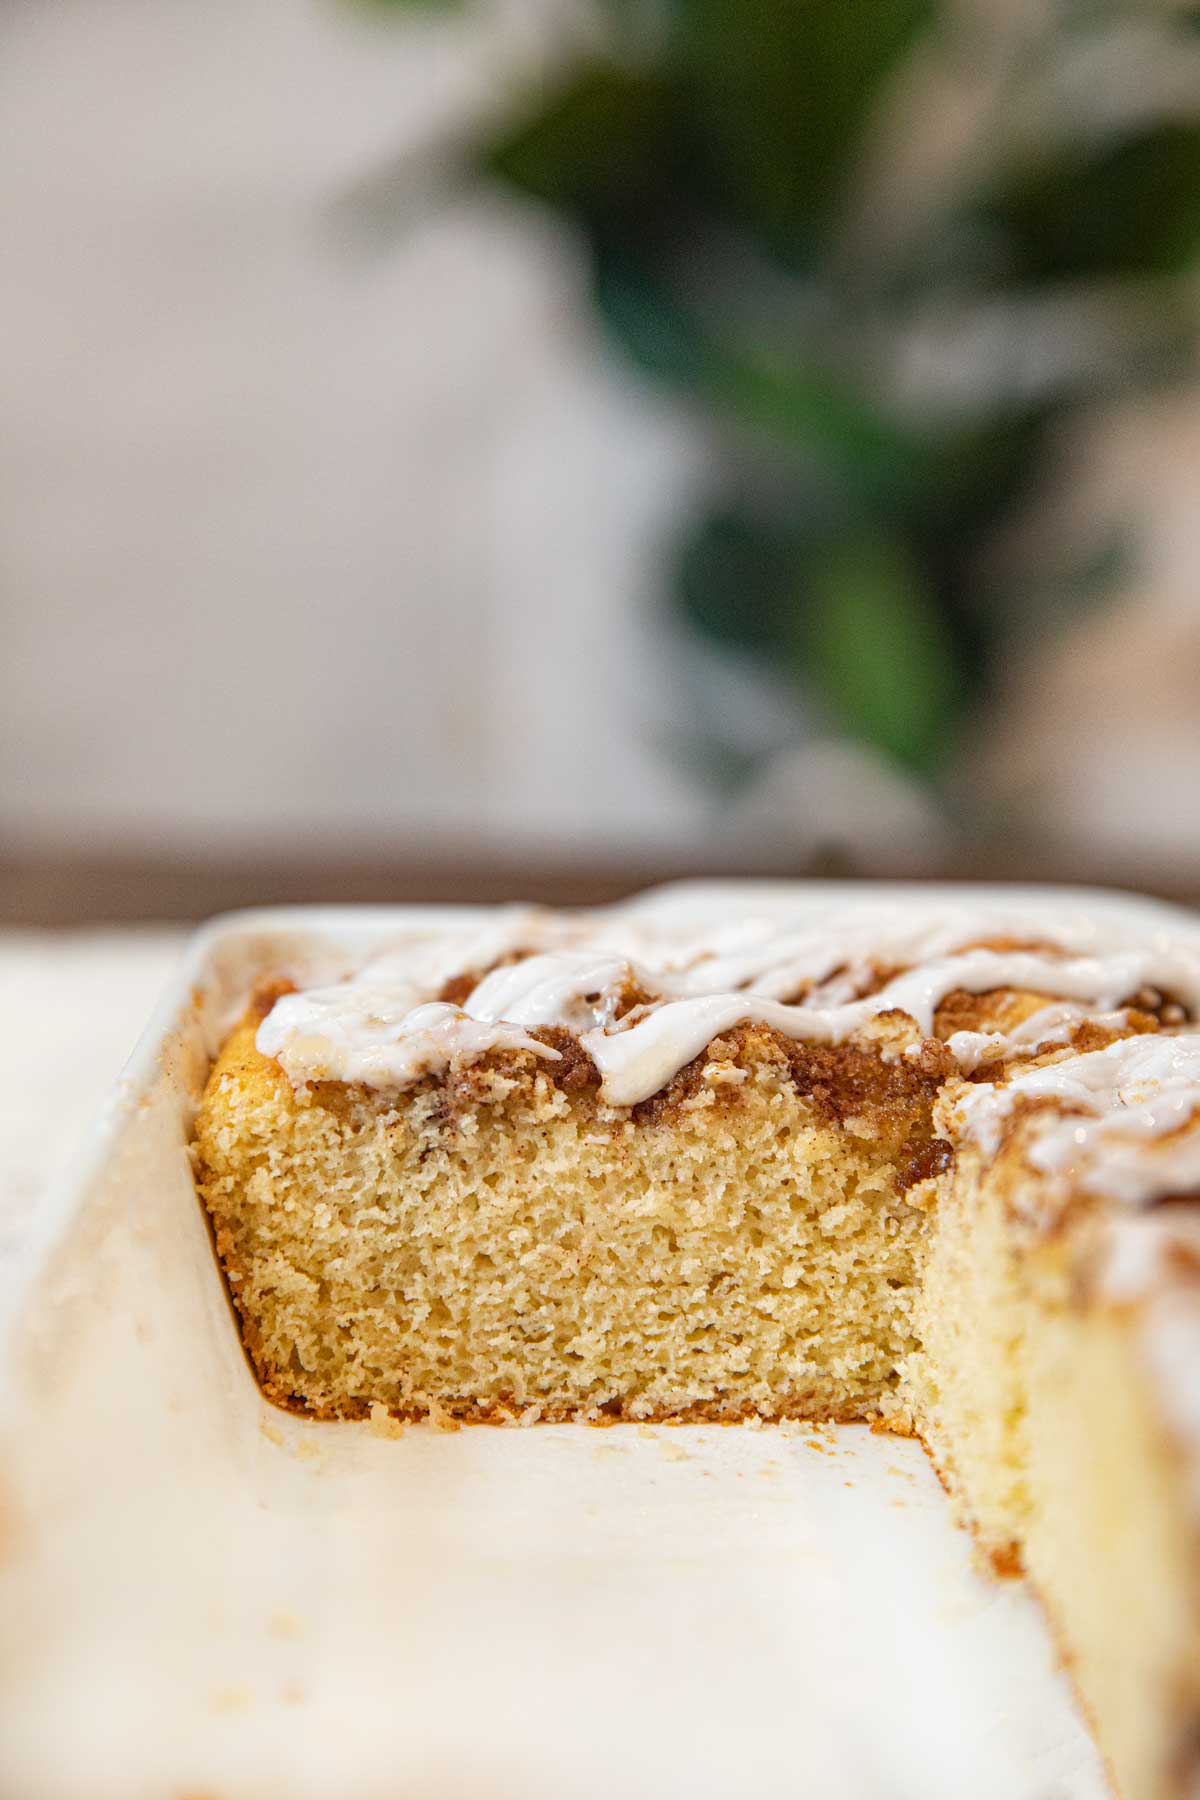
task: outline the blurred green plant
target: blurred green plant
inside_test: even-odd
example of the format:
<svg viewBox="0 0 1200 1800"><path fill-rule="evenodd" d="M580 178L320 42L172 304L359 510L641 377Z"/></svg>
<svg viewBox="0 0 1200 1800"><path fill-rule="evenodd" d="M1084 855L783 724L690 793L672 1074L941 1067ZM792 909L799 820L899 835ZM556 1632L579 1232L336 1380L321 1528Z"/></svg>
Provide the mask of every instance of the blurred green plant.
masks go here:
<svg viewBox="0 0 1200 1800"><path fill-rule="evenodd" d="M1192 274L1200 239L1200 121L1195 7L1089 1L1013 9L1016 29L924 0L601 0L602 31L590 51L469 148L469 166L569 218L587 243L595 307L613 339L642 371L685 399L707 419L718 471L707 514L687 521L674 555L673 605L698 639L753 657L847 729L910 768L934 776L952 754L960 725L985 698L1006 644L1094 586L1079 568L1048 569L1034 586L987 572L986 548L1039 492L1054 434L1100 402L1168 379L1193 363L1197 322ZM738 766L729 744L709 743L714 769ZM1112 544L1088 549L1092 571L1113 563Z"/></svg>

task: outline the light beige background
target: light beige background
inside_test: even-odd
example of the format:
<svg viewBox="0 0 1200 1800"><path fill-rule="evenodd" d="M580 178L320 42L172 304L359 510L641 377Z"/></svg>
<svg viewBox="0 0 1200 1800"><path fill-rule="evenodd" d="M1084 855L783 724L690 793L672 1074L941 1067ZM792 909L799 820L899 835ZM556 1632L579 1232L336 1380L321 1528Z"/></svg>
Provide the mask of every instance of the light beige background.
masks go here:
<svg viewBox="0 0 1200 1800"><path fill-rule="evenodd" d="M586 306L579 247L546 217L490 196L460 195L377 247L344 230L339 203L362 177L501 104L513 84L567 53L586 30L584 0L489 0L444 19L398 8L385 19L339 0L12 0L0 19L0 849L35 845L206 853L253 847L393 850L435 831L469 845L703 854L719 831L778 856L833 842L935 859L948 835L930 799L860 753L824 741L790 748L731 816L670 747L690 704L675 645L654 621L663 533L705 482L704 433L606 357ZM1195 401L1175 397L1095 434L1079 506L1149 519L1149 555L1135 590L1115 613L1081 621L1058 644L1030 636L1002 709L981 721L965 767L989 818L1127 860L1200 855L1200 579L1195 493L1200 447ZM772 695L728 670L726 708L769 733Z"/></svg>

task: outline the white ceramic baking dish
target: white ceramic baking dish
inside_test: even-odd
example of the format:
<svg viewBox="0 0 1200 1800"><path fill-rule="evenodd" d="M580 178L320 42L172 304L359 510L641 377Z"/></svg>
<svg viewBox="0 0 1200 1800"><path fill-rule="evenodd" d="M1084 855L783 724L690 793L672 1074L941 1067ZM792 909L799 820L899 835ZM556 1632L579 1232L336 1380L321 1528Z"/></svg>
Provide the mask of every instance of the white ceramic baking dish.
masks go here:
<svg viewBox="0 0 1200 1800"><path fill-rule="evenodd" d="M363 1424L321 1424L283 1414L262 1400L243 1357L193 1187L187 1147L191 1115L216 1041L257 975L332 967L397 934L479 916L479 909L296 909L230 916L201 931L126 1071L76 1173L47 1207L6 1331L0 1391L0 1795L3 1800L592 1800L621 1796L1092 1800L1104 1786L1033 1604L1020 1586L981 1577L919 1447L854 1428L825 1431L704 1427L374 1432ZM835 910L929 900L931 889L722 884L659 891L636 904L715 915L737 907ZM1195 932L1191 919L1147 903L1080 891L973 890L996 905L1115 912L1137 924Z"/></svg>

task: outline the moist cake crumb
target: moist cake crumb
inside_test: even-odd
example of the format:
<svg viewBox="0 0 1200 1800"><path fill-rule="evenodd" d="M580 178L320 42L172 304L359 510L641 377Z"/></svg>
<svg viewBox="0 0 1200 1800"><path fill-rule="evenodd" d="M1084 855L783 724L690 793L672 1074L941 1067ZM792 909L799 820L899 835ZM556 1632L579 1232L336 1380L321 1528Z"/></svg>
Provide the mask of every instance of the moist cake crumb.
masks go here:
<svg viewBox="0 0 1200 1800"><path fill-rule="evenodd" d="M1028 1575L1066 1651L1081 1702L1125 1800L1181 1800L1200 1719L1200 1050L1198 940L1141 939L1074 916L1052 926L945 907L914 923L910 911L797 923L736 919L710 933L649 929L631 913L592 919L514 911L483 932L400 945L334 988L299 991L283 977L258 991L215 1062L195 1129L197 1176L248 1353L266 1395L321 1418L365 1418L381 1434L421 1418L446 1431L468 1423L765 1422L867 1421L874 1429L916 1435L993 1571Z"/></svg>

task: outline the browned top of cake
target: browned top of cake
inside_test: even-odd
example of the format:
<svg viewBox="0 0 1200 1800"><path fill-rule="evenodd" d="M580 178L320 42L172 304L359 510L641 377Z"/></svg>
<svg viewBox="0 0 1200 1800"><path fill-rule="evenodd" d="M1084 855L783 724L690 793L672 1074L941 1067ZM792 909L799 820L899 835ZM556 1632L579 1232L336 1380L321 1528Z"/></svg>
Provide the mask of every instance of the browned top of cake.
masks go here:
<svg viewBox="0 0 1200 1800"><path fill-rule="evenodd" d="M821 1115L845 1127L863 1123L902 1151L916 1181L943 1165L950 1153L933 1147L961 1134L995 1152L1033 1114L1089 1114L1101 1139L1128 1098L1122 1071L1170 1088L1176 1115L1190 1076L1178 1072L1200 1039L1187 1023L1200 1009L1200 944L1163 944L1076 920L1036 933L977 915L934 915L914 923L908 912L795 926L740 920L707 934L648 932L635 921L515 912L486 933L416 941L377 957L340 985L297 992L280 983L256 997L257 1043L298 1089L363 1088L395 1093L419 1083L439 1082L468 1102L489 1068L517 1082L544 1078L580 1101L645 1124L663 1119L706 1089L714 1103L733 1106L744 1069L769 1066ZM1165 1115L1140 1137L1160 1140L1181 1118ZM1158 1044L1148 1055L1119 1049L1131 1039ZM1184 1126L1200 1107L1200 1062L1193 1105L1182 1110ZM946 1097L967 1090L950 1123ZM1173 1192L1188 1172L1172 1166ZM1041 1160L1061 1155L1047 1139Z"/></svg>

